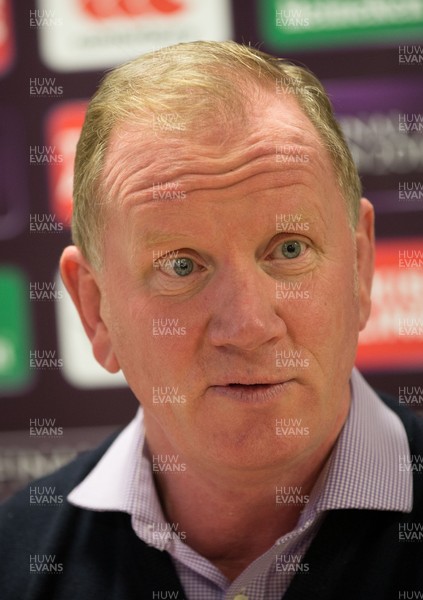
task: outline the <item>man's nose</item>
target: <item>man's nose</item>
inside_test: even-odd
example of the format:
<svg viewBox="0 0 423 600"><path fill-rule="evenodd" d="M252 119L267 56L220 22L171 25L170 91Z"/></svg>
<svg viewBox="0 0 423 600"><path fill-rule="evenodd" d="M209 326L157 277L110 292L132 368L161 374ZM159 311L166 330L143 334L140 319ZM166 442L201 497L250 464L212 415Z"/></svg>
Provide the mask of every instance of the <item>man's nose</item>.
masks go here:
<svg viewBox="0 0 423 600"><path fill-rule="evenodd" d="M214 290L210 299L212 303L210 310L212 316L209 322L208 331L209 339L214 346L225 346L251 351L269 342L273 343L286 336L287 330L285 322L277 312L278 308L275 289L275 281L255 263L248 267L233 266L225 269L217 278L214 283Z"/></svg>

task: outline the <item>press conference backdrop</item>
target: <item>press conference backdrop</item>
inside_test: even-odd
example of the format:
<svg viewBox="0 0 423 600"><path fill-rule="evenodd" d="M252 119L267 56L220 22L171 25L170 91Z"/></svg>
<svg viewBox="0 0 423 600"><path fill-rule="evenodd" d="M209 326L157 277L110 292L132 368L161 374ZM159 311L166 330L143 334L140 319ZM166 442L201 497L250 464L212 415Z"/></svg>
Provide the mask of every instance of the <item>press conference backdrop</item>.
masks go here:
<svg viewBox="0 0 423 600"><path fill-rule="evenodd" d="M423 18L423 0L370 0L334 2L327 0L57 0L22 1L0 0L0 245L0 495L4 497L30 480L52 470L130 420L138 405L121 375L111 376L96 365L74 309L58 277L57 266L62 248L70 241L69 220L72 209L72 174L75 148L89 96L93 94L104 71L136 55L178 42L199 39L225 40L234 39L307 65L326 85L361 174L366 195L373 201L377 215L377 261L371 320L361 339L357 363L373 386L391 393L398 403L423 412Z"/></svg>

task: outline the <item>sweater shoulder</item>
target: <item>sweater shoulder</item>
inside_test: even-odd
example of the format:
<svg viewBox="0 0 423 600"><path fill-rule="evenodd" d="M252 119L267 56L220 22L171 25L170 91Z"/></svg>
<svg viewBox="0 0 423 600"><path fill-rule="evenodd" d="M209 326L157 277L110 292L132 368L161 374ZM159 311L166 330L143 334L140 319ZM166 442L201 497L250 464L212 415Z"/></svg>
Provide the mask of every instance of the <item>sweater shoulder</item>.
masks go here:
<svg viewBox="0 0 423 600"><path fill-rule="evenodd" d="M0 585L2 600L14 600L21 597L30 600L44 600L51 597L60 600L90 600L96 596L118 600L145 600L157 597L166 597L166 590L175 590L175 598L185 598L168 554L149 546L138 538L132 527L130 514L118 511L98 511L86 510L68 502L67 495L95 466L115 439L116 434L95 449L85 453L53 474L35 481L4 503L0 510ZM53 494L54 501L48 501L46 505L30 505L31 489Z"/></svg>
<svg viewBox="0 0 423 600"><path fill-rule="evenodd" d="M423 426L423 418L409 407L399 405L397 401L392 397L382 392L377 392L384 403L399 417L402 422L406 432L410 450L411 460L409 467L413 474L413 493L414 499L412 516L415 518L423 518Z"/></svg>

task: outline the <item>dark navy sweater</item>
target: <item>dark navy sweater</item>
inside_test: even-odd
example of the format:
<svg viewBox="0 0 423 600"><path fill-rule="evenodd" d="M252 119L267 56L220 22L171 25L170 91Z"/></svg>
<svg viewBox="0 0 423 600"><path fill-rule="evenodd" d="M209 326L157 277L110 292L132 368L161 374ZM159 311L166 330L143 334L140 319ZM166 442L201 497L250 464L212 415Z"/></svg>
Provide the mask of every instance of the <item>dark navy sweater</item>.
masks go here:
<svg viewBox="0 0 423 600"><path fill-rule="evenodd" d="M115 435L98 448L82 455L55 473L30 485L54 488L54 496L63 496L63 503L34 506L30 504L29 486L0 507L0 600L144 600L185 599L184 593L168 554L147 545L137 537L132 528L129 515L118 512L99 512L77 508L66 501L66 496L92 469L113 441ZM411 514L389 511L359 510L334 510L329 512L303 560L308 566L307 572L297 572L283 600L396 600L423 597L423 473L417 470L413 472L414 488L414 508ZM386 403L399 415L406 429L412 456L423 455L423 420L384 397ZM399 529L406 532L407 541L399 539Z"/></svg>

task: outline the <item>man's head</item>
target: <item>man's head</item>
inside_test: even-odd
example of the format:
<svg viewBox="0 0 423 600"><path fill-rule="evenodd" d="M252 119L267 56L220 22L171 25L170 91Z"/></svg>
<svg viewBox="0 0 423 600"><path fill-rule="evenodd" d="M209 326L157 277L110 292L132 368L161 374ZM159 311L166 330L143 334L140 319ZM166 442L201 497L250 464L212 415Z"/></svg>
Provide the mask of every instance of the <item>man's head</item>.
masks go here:
<svg viewBox="0 0 423 600"><path fill-rule="evenodd" d="M122 123L136 125L148 131L154 129L157 135L189 131L188 135L199 135L218 122L222 133L229 135L232 128L247 122L251 110L260 108L259 101L265 91L276 97L293 96L319 133L323 144L328 149L342 193L345 199L352 229L356 225L361 194L361 184L353 161L326 94L320 82L307 70L253 48L230 42L208 42L198 41L165 48L142 56L114 70L107 75L90 103L77 150L74 183L74 210L72 226L74 240L94 266L101 266L104 225L108 204L111 200L110 190L105 189L102 175L110 134Z"/></svg>
<svg viewBox="0 0 423 600"><path fill-rule="evenodd" d="M349 404L349 377L354 361L359 330L364 327L369 314L373 253L373 211L368 201L359 199L359 179L322 88L311 75L258 52L229 43L199 43L181 45L137 60L109 75L90 108L78 150L75 191L75 247L64 250L61 273L77 307L97 360L112 373L121 367L132 390L144 407L147 437L152 446L176 454L201 468L229 474L266 470L280 464L293 468L309 457L327 453L345 419ZM276 427L281 418L286 423L300 423L308 435L278 435Z"/></svg>

